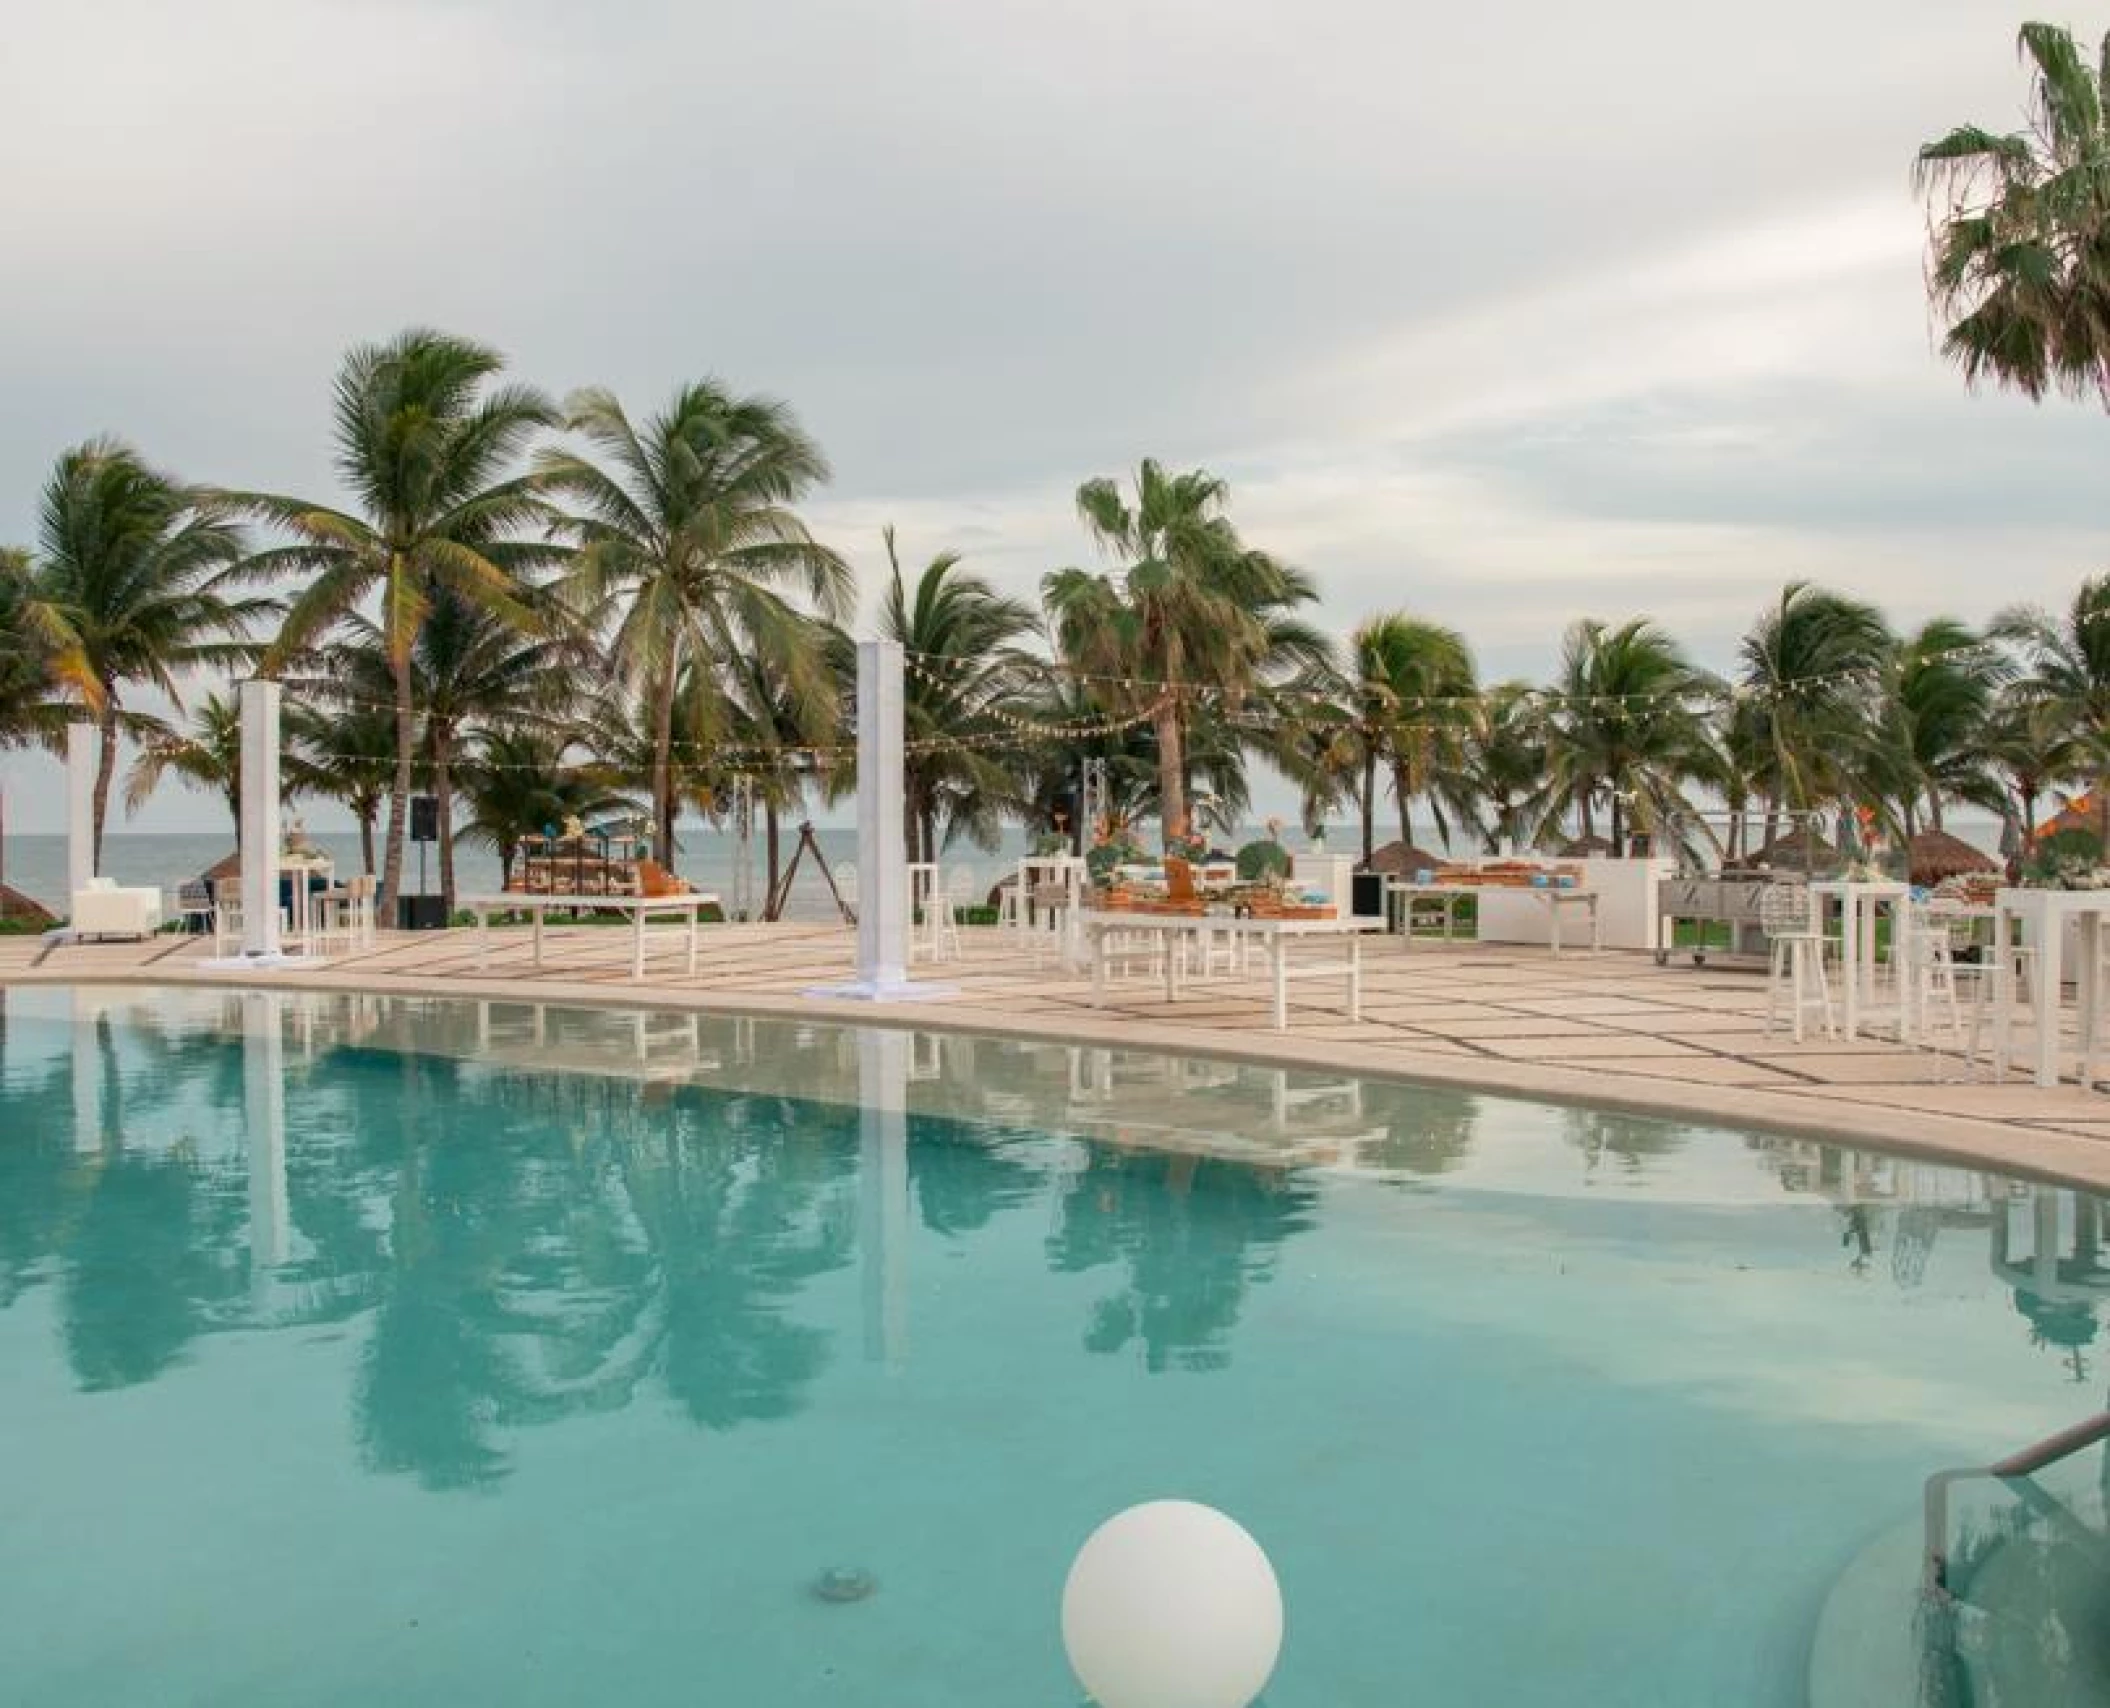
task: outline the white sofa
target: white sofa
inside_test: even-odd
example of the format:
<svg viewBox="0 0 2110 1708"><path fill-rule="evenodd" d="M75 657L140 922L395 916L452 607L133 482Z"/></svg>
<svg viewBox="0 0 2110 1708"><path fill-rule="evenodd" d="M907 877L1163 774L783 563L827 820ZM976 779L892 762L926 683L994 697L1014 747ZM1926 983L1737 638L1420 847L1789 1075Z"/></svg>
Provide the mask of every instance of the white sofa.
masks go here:
<svg viewBox="0 0 2110 1708"><path fill-rule="evenodd" d="M147 887L119 887L112 878L90 878L87 889L72 893L70 929L75 938L121 936L143 938L157 931L162 923L162 898L159 889Z"/></svg>

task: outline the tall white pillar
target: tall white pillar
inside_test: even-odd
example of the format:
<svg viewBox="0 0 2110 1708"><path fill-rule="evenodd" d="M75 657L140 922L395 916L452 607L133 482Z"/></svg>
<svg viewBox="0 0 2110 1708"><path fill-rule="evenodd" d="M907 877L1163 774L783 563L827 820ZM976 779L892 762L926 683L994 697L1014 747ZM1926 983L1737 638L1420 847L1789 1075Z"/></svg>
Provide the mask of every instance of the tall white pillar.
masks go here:
<svg viewBox="0 0 2110 1708"><path fill-rule="evenodd" d="M241 812L239 829L244 958L273 957L280 953L279 921L280 687L273 681L251 680L241 684Z"/></svg>
<svg viewBox="0 0 2110 1708"><path fill-rule="evenodd" d="M860 884L858 916L858 982L881 990L905 983L910 901L904 834L904 652L900 643L874 640L858 644L858 785L857 789Z"/></svg>
<svg viewBox="0 0 2110 1708"><path fill-rule="evenodd" d="M97 870L93 845L93 796L98 757L98 732L92 724L78 721L67 726L65 754L67 797L69 907L71 894L85 889Z"/></svg>
<svg viewBox="0 0 2110 1708"><path fill-rule="evenodd" d="M904 833L905 799L904 766L904 653L897 641L858 642L857 729L857 810L859 885L856 973L851 984L809 990L809 996L902 1001L945 994L951 987L910 983L906 969L910 908L910 896Z"/></svg>
<svg viewBox="0 0 2110 1708"><path fill-rule="evenodd" d="M895 1372L903 1368L907 1358L910 1191L907 1154L907 1094L910 1035L890 1027L866 1027L858 1031L861 1158L860 1181L860 1233L865 1356Z"/></svg>

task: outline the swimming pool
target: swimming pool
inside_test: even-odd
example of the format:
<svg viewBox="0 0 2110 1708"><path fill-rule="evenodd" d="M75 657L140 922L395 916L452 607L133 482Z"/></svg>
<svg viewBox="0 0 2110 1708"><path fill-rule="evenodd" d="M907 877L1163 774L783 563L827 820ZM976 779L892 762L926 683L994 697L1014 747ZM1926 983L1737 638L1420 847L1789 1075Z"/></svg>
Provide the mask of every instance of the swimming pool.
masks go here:
<svg viewBox="0 0 2110 1708"><path fill-rule="evenodd" d="M2008 1452L2102 1406L2100 1204L2075 1194L1797 1141L1454 1092L1133 1052L736 1019L433 1001L84 987L0 991L0 1695L24 1703L1074 1704L1054 1616L1067 1561L1096 1522L1133 1500L1182 1494L1231 1511L1268 1547L1284 1585L1289 1633L1270 1708L1445 1703L1802 1704L1821 1613L1858 1562L1912 1554L1926 1474Z"/></svg>

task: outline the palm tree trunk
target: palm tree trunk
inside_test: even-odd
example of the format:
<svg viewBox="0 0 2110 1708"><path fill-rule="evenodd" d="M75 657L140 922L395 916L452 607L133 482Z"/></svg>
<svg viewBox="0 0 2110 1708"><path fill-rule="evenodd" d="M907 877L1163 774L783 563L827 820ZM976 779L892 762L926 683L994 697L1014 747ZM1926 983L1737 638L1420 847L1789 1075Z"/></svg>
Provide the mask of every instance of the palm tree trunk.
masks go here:
<svg viewBox="0 0 2110 1708"><path fill-rule="evenodd" d="M1375 797L1377 759L1374 748L1366 742L1363 760L1359 803L1361 820L1362 866L1370 868L1374 855Z"/></svg>
<svg viewBox="0 0 2110 1708"><path fill-rule="evenodd" d="M1158 746L1161 826L1164 839L1169 842L1174 836L1184 834L1188 826L1184 786L1185 767L1182 723L1176 696L1168 693L1159 703L1153 720Z"/></svg>
<svg viewBox="0 0 2110 1708"><path fill-rule="evenodd" d="M665 676L658 686L655 722L652 788L654 811L654 859L664 868L672 871L675 806L671 770L675 688L674 666L671 658Z"/></svg>
<svg viewBox="0 0 2110 1708"><path fill-rule="evenodd" d="M452 920L456 897L456 882L452 823L451 738L446 731L434 731L432 753L441 890L445 917Z"/></svg>
<svg viewBox="0 0 2110 1708"><path fill-rule="evenodd" d="M375 872L375 821L378 811L377 803L368 803L357 810L364 874L370 878Z"/></svg>
<svg viewBox="0 0 2110 1708"><path fill-rule="evenodd" d="M1930 788L1927 802L1929 811L1928 822L1930 828L1938 833L1944 831L1942 795L1938 789Z"/></svg>
<svg viewBox="0 0 2110 1708"><path fill-rule="evenodd" d="M407 650L392 662L395 676L396 768L390 791L389 811L384 840L384 867L377 908L381 921L390 923L396 918L401 891L406 823L414 769L414 709L410 660Z"/></svg>
<svg viewBox="0 0 2110 1708"><path fill-rule="evenodd" d="M93 801L92 844L92 869L95 874L101 874L108 797L114 773L118 749L117 703L113 686L105 683L104 709L99 720L99 755Z"/></svg>

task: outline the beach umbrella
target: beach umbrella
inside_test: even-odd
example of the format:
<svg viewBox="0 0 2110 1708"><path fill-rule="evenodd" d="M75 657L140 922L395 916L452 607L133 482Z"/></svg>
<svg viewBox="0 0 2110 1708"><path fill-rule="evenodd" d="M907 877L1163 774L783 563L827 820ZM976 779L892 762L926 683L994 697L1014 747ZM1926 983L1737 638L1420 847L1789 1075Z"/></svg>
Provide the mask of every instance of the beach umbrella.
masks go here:
<svg viewBox="0 0 2110 1708"><path fill-rule="evenodd" d="M1434 869L1442 863L1439 857L1395 839L1373 851L1367 870L1392 877L1410 877L1423 869Z"/></svg>

